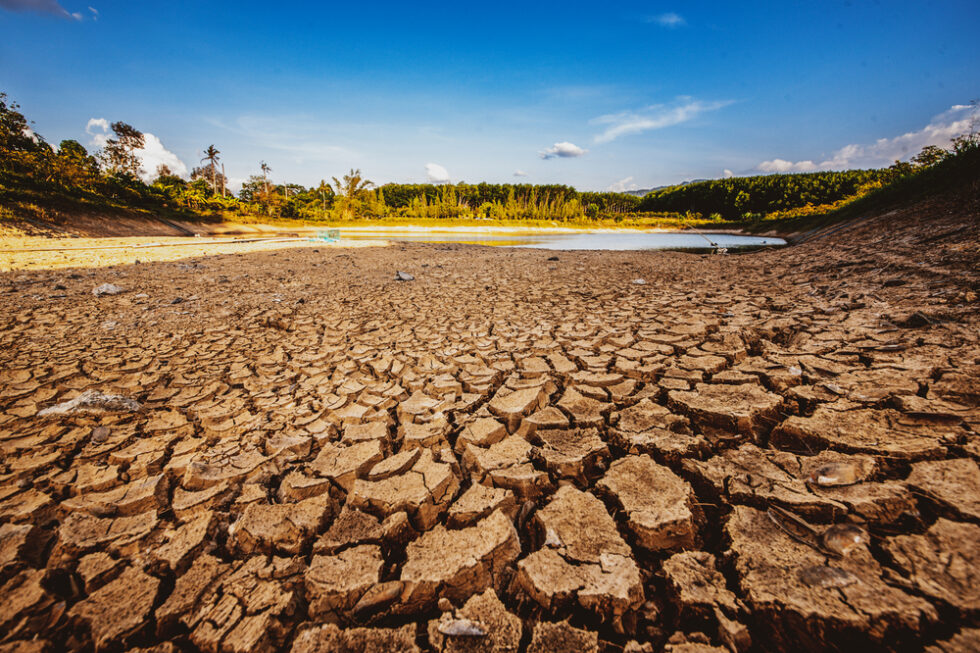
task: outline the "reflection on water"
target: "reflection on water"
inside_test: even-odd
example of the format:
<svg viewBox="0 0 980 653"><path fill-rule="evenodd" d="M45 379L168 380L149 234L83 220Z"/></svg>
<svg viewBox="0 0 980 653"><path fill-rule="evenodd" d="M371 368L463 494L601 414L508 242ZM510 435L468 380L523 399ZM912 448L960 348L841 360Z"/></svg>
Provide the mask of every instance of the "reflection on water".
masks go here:
<svg viewBox="0 0 980 653"><path fill-rule="evenodd" d="M411 242L451 243L566 250L627 250L670 249L753 248L786 245L785 241L781 238L745 236L728 234L684 232L566 232L547 231L499 232L488 231L446 232L415 230L384 229L372 230L341 230L342 239L383 239Z"/></svg>

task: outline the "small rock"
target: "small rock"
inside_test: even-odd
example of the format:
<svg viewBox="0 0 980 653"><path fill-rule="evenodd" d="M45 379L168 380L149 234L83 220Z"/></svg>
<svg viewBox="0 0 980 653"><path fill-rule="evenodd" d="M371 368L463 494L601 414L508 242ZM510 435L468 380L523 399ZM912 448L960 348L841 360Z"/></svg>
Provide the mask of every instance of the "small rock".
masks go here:
<svg viewBox="0 0 980 653"><path fill-rule="evenodd" d="M389 581L376 584L369 588L361 597L354 606L352 610L352 613L360 617L375 613L386 608L399 599L403 590L404 586L400 581Z"/></svg>
<svg viewBox="0 0 980 653"><path fill-rule="evenodd" d="M843 569L836 567L821 565L815 565L800 569L798 574L801 581L810 586L827 587L844 587L859 582L859 579L851 573Z"/></svg>
<svg viewBox="0 0 980 653"><path fill-rule="evenodd" d="M638 285L645 285L646 281L645 280L641 278L637 278L632 281L633 284Z"/></svg>
<svg viewBox="0 0 980 653"><path fill-rule="evenodd" d="M124 289L111 283L105 283L93 289L92 292L94 296L99 297L105 295L116 295L124 292Z"/></svg>
<svg viewBox="0 0 980 653"><path fill-rule="evenodd" d="M487 633L485 629L478 623L469 619L461 618L463 619L446 619L439 622L438 629L441 634L452 637L484 637Z"/></svg>
<svg viewBox="0 0 980 653"><path fill-rule="evenodd" d="M414 276L406 272L401 271L397 271L395 276L395 280L400 281L412 281L416 278Z"/></svg>
<svg viewBox="0 0 980 653"><path fill-rule="evenodd" d="M868 537L864 530L853 524L836 524L831 526L821 534L821 541L824 547L840 555L846 555L862 544L868 542Z"/></svg>

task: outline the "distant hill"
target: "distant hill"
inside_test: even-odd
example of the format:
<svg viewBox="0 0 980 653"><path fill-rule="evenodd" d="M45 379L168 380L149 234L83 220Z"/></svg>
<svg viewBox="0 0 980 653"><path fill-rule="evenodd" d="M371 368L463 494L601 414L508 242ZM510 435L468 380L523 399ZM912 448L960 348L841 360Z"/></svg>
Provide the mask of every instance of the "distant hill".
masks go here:
<svg viewBox="0 0 980 653"><path fill-rule="evenodd" d="M630 190L623 192L626 194L642 197L649 193L660 190L673 187L684 186L709 180L705 179L696 179L681 182L677 184L667 185L660 186L648 189Z"/></svg>

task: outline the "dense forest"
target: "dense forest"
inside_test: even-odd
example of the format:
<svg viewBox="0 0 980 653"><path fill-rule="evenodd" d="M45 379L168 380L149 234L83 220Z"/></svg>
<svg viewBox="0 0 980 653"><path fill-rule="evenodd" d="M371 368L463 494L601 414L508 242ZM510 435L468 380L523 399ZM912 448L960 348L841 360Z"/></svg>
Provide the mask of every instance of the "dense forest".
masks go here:
<svg viewBox="0 0 980 653"><path fill-rule="evenodd" d="M703 181L656 190L643 197L613 192L581 192L566 185L494 184L388 184L376 186L356 169L313 187L270 181L271 168L264 160L236 195L230 193L218 149L212 144L186 180L162 165L150 175L140 168L139 152L144 146L144 134L125 122L114 122L103 146L93 153L75 140L63 140L56 148L35 131L18 106L0 92L0 217L42 217L46 211L110 210L145 211L188 218L212 216L228 219L293 219L321 222L390 219L540 221L568 223L611 222L637 224L681 224L787 218L830 212L977 146L977 129L954 140L949 150L929 145L909 162L898 162L885 169L769 175Z"/></svg>
<svg viewBox="0 0 980 653"><path fill-rule="evenodd" d="M865 193L894 179L897 173L894 169L850 170L842 172L825 172L765 175L704 181L657 190L644 196L639 205L640 211L693 212L709 215L716 214L727 220L736 220L748 214L762 214L807 206L831 205L846 198Z"/></svg>

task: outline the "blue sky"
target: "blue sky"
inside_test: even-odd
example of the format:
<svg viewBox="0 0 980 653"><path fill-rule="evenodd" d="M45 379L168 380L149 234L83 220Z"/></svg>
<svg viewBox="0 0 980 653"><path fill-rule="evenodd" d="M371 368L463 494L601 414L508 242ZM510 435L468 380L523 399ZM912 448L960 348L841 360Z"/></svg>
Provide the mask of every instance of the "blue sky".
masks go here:
<svg viewBox="0 0 980 653"><path fill-rule="evenodd" d="M215 143L233 181L258 173L260 159L269 162L273 179L311 185L356 166L377 183L436 180L565 183L584 189L647 187L732 174L884 165L931 142L945 143L977 113L964 106L980 96L980 2L835 1L805 2L504 2L472 4L287 2L0 0L0 84L50 142L73 137L87 146L99 143L100 120L123 120L152 135L145 163L178 160L189 168L198 164L205 146Z"/></svg>

